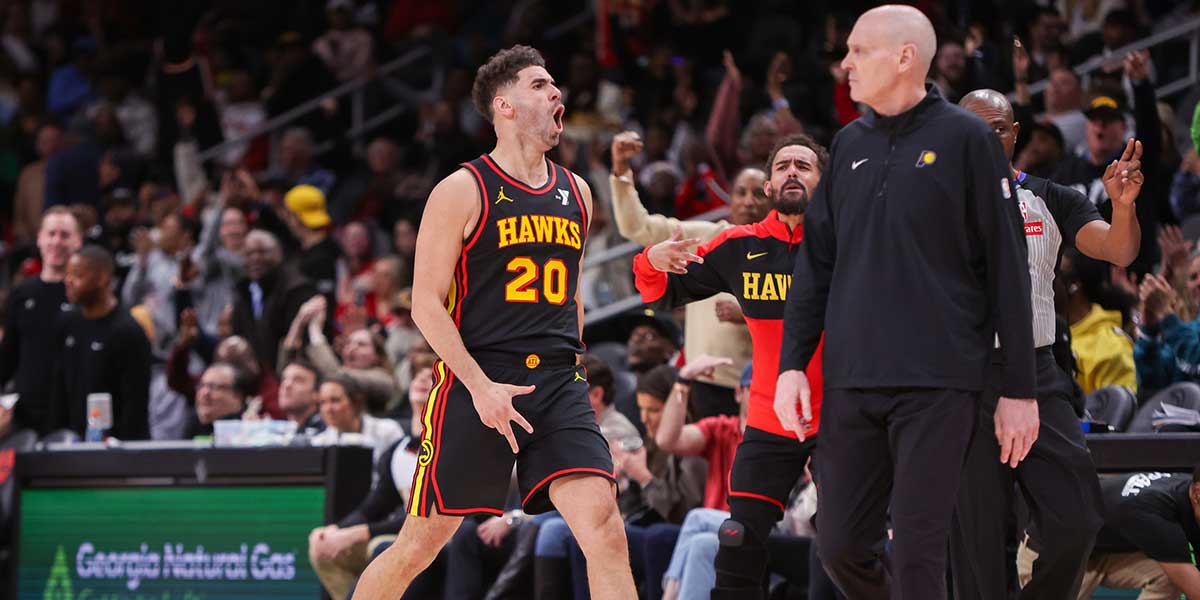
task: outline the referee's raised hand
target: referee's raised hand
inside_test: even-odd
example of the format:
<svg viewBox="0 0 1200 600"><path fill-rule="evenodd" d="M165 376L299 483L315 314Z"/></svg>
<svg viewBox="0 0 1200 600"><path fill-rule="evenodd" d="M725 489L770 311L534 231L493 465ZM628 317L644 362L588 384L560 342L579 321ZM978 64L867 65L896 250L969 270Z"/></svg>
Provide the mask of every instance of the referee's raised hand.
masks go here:
<svg viewBox="0 0 1200 600"><path fill-rule="evenodd" d="M696 238L682 239L682 229L677 225L672 237L651 247L646 256L651 265L659 271L673 273L682 275L687 273L687 267L690 262L703 263L704 259L691 251L702 241Z"/></svg>
<svg viewBox="0 0 1200 600"><path fill-rule="evenodd" d="M1130 137L1121 156L1110 164L1103 173L1102 179L1105 190L1114 205L1127 208L1133 206L1145 179L1141 169L1142 142Z"/></svg>
<svg viewBox="0 0 1200 600"><path fill-rule="evenodd" d="M1008 464L1012 468L1016 468L1027 456L1037 439L1040 425L1037 401L1033 399L1019 399L1000 397L994 418L995 433L1000 447L1000 462Z"/></svg>
<svg viewBox="0 0 1200 600"><path fill-rule="evenodd" d="M533 428L528 422L512 405L513 397L532 393L536 389L534 385L518 386L488 381L481 390L470 390L475 408L483 424L495 430L506 438L514 455L520 451L510 423L515 422L528 433L533 434Z"/></svg>

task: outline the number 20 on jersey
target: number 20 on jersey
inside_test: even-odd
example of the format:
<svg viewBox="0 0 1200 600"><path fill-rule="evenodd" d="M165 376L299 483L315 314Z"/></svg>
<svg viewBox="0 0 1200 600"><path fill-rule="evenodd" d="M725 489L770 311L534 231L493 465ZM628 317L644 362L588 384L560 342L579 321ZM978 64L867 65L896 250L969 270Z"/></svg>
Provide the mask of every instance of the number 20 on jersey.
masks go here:
<svg viewBox="0 0 1200 600"><path fill-rule="evenodd" d="M567 294L567 280L568 268L562 260L557 258L550 259L540 266L531 257L519 256L509 261L506 267L506 271L517 274L505 287L505 298L507 302L536 303L542 298L549 303L559 305L565 304Z"/></svg>

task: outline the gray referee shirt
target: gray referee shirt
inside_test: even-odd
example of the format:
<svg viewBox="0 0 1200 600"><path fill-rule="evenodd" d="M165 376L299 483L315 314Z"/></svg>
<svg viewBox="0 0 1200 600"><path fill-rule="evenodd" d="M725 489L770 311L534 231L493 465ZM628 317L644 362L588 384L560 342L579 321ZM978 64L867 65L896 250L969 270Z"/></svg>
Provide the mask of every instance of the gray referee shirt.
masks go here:
<svg viewBox="0 0 1200 600"><path fill-rule="evenodd" d="M1033 319L1033 334L1035 346L1039 348L1053 344L1055 340L1055 315L1053 281L1063 249L1067 246L1075 247L1075 234L1090 221L1103 220L1096 208L1081 192L1023 172L1015 179L1020 210L1024 223L1025 238L1027 242Z"/></svg>

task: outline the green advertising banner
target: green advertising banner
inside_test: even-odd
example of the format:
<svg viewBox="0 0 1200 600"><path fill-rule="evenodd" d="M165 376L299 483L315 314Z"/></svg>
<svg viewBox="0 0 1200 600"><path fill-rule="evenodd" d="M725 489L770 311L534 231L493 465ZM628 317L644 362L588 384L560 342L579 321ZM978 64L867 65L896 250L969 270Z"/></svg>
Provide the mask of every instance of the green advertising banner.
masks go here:
<svg viewBox="0 0 1200 600"><path fill-rule="evenodd" d="M18 600L184 600L273 598L313 600L319 597L321 586L307 558L307 534L323 523L324 489L320 487L259 487L32 489L21 493L18 581Z"/></svg>

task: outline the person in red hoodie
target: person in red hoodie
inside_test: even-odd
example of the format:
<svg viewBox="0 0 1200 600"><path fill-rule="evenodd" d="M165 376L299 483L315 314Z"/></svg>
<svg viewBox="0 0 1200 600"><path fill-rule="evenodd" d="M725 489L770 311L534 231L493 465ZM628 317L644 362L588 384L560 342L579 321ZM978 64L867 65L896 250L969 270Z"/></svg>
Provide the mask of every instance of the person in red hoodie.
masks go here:
<svg viewBox="0 0 1200 600"><path fill-rule="evenodd" d="M741 306L753 340L753 363L762 367L753 370L746 430L736 453L730 477L729 501L731 516L719 529L720 546L715 562L717 577L712 599L763 598L763 581L768 563L765 541L773 525L780 519L790 491L801 475L816 445L817 421L813 421L801 442L795 433L783 428L773 408L784 309L802 229L805 208L818 183L828 157L826 149L804 134L785 136L770 154L765 189L774 209L760 222L729 228L691 253L700 240L681 238L681 233L649 248L635 258L634 273L643 301L657 308L673 307L723 292L734 293ZM819 414L821 367L819 350L806 372L813 384L813 414Z"/></svg>

